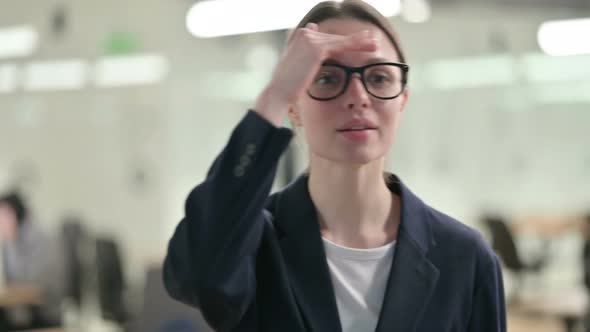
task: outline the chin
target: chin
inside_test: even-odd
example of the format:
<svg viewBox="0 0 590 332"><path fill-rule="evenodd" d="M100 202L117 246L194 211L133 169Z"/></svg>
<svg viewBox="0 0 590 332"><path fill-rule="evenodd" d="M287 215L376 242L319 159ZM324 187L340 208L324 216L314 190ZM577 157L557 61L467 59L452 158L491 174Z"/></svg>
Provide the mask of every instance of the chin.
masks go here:
<svg viewBox="0 0 590 332"><path fill-rule="evenodd" d="M373 163L374 162L381 161L386 155L380 151L371 151L361 150L359 151L339 151L339 153L332 153L324 158L335 162L352 166L361 166Z"/></svg>

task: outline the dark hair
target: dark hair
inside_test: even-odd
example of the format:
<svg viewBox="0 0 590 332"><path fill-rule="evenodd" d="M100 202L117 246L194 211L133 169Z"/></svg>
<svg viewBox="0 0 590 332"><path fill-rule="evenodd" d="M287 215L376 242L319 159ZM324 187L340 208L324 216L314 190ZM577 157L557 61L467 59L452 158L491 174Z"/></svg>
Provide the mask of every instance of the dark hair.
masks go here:
<svg viewBox="0 0 590 332"><path fill-rule="evenodd" d="M349 18L373 24L382 30L391 42L399 57L400 62L406 63L406 58L400 44L397 34L389 20L373 7L361 0L346 0L342 2L328 1L322 2L313 7L303 18L295 28L294 31L305 26L309 23L314 23L318 24L323 21L330 19ZM288 40L288 44L293 37L292 33Z"/></svg>
<svg viewBox="0 0 590 332"><path fill-rule="evenodd" d="M6 204L13 209L16 216L17 222L19 226L24 223L28 215L28 209L21 195L17 192L12 192L0 197L0 204Z"/></svg>

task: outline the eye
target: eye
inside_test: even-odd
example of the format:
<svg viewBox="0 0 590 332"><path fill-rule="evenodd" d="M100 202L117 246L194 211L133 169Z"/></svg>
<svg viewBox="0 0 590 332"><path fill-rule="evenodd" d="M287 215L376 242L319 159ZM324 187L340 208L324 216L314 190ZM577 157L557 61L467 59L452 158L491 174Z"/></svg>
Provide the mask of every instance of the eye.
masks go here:
<svg viewBox="0 0 590 332"><path fill-rule="evenodd" d="M392 80L391 76L385 73L376 73L374 72L369 75L366 80L370 83L382 84L391 82Z"/></svg>
<svg viewBox="0 0 590 332"><path fill-rule="evenodd" d="M319 85L338 84L340 80L338 75L332 72L322 72L317 75L317 76L314 82Z"/></svg>

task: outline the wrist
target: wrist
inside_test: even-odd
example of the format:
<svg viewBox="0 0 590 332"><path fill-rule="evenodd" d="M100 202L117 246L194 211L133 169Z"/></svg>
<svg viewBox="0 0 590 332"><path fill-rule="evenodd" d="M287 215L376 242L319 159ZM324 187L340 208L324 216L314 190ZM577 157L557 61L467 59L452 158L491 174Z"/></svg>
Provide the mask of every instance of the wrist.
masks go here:
<svg viewBox="0 0 590 332"><path fill-rule="evenodd" d="M289 103L286 102L277 97L277 94L273 92L271 88L266 88L258 97L255 104L253 111L257 113L271 123L277 127L281 127L284 119L288 111L289 107Z"/></svg>

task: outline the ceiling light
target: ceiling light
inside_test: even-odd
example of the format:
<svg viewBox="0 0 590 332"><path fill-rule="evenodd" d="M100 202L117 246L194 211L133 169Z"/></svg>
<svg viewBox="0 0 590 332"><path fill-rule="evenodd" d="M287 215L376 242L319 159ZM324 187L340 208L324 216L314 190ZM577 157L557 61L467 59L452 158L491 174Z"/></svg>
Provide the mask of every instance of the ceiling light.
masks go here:
<svg viewBox="0 0 590 332"><path fill-rule="evenodd" d="M549 21L544 23L539 27L537 36L539 45L544 52L549 55L556 56L590 54L590 44L589 40L590 32L590 18L585 18L581 19L577 19L557 21Z"/></svg>
<svg viewBox="0 0 590 332"><path fill-rule="evenodd" d="M66 90L78 90L83 88L86 82L88 65L84 60L78 59L70 60L48 61L30 63L26 68L24 74L24 89L30 91Z"/></svg>
<svg viewBox="0 0 590 332"><path fill-rule="evenodd" d="M36 30L31 26L16 26L12 27L8 27L0 28L0 58L9 58L29 56L32 54L37 47L38 41L38 36Z"/></svg>
<svg viewBox="0 0 590 332"><path fill-rule="evenodd" d="M196 3L189 11L186 18L186 24L190 33L197 37L205 38L285 29L293 28L310 9L321 1L315 0L253 0L249 1L241 0L207 0ZM369 0L368 2L386 16L396 16L400 10L400 0Z"/></svg>
<svg viewBox="0 0 590 332"><path fill-rule="evenodd" d="M94 79L97 86L102 87L111 87L131 85L151 84L161 82L168 73L168 61L166 57L156 54L139 54L141 55L123 56L110 56L99 60L95 68L95 75Z"/></svg>

